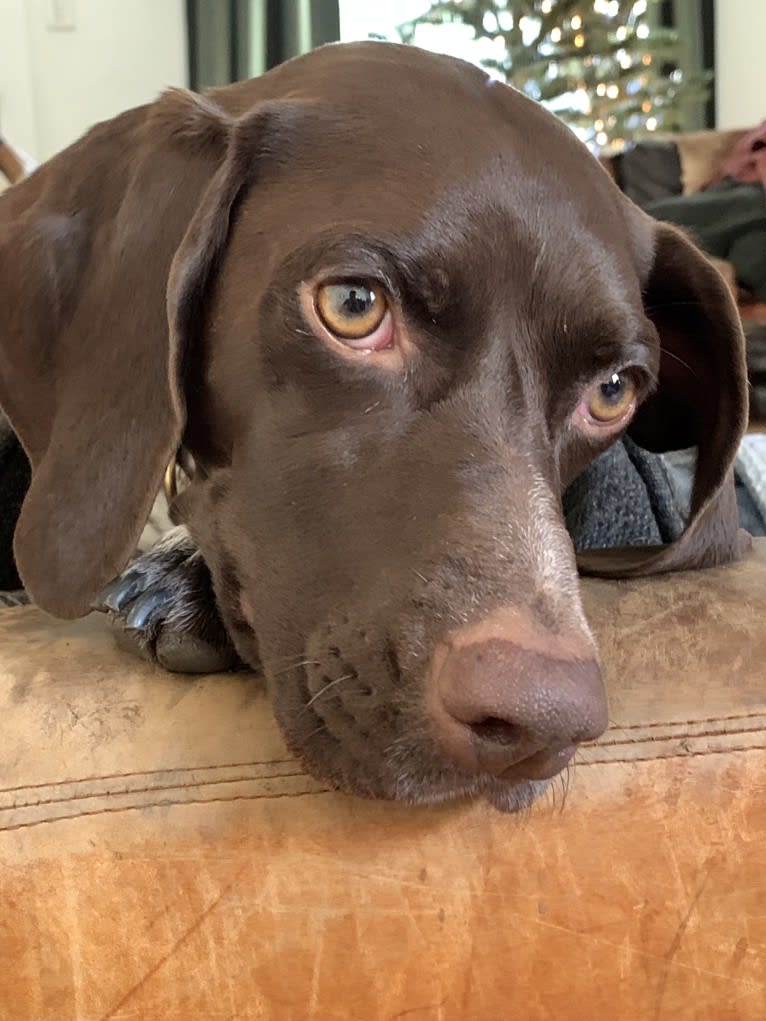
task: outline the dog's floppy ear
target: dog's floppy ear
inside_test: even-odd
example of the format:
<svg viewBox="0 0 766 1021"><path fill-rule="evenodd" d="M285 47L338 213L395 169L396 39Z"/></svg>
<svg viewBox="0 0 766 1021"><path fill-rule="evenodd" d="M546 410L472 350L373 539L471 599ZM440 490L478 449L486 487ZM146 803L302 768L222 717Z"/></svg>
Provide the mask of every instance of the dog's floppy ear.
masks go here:
<svg viewBox="0 0 766 1021"><path fill-rule="evenodd" d="M31 461L33 476L16 531L15 554L21 577L35 600L45 609L64 618L84 614L98 588L120 571L134 549L167 462L179 444L185 414L176 374L179 355L168 336L166 287L170 264L207 187L225 158L231 127L228 117L211 102L182 90L170 90L155 103L101 124L0 198L0 400Z"/></svg>
<svg viewBox="0 0 766 1021"><path fill-rule="evenodd" d="M657 330L660 342L660 372L657 390L639 411L628 432L639 445L651 451L662 452L697 446L697 457L689 518L679 539L663 547L585 551L577 559L583 573L615 577L633 577L665 571L712 566L738 559L749 547L749 537L739 529L732 468L734 457L747 422L747 384L742 327L731 294L720 274L681 232L665 223L654 226L654 257L644 289L645 312Z"/></svg>

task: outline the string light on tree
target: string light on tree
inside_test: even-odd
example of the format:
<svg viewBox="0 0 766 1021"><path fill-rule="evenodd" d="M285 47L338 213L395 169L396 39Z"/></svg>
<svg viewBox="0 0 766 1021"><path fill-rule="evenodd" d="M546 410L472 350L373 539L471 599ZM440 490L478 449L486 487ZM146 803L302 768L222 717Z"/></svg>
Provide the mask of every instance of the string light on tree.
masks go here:
<svg viewBox="0 0 766 1021"><path fill-rule="evenodd" d="M435 0L424 14L399 28L402 40L441 49L436 29L463 27L473 49L461 52L485 66L490 74L511 84L560 115L592 149L613 152L646 135L681 130L688 104L706 99L709 75L688 76L678 66L678 37L674 31L660 26L659 0Z"/></svg>

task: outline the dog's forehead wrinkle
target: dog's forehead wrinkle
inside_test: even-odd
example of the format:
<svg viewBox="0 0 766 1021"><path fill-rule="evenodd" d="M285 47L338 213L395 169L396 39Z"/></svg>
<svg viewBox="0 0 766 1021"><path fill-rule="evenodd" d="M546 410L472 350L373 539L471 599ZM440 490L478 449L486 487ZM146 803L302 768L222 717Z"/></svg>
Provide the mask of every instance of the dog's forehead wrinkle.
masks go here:
<svg viewBox="0 0 766 1021"><path fill-rule="evenodd" d="M409 260L419 266L441 264L452 282L461 277L461 267L472 266L472 292L483 282L486 296L505 294L526 312L549 308L580 307L584 290L616 310L624 308L627 298L635 309L641 308L639 283L619 222L604 215L593 225L587 213L564 192L554 196L543 188L539 196L525 194L515 196L507 180L490 177L483 187L468 187L461 181L437 198L426 210L421 224L407 240ZM571 225L563 233L561 223Z"/></svg>

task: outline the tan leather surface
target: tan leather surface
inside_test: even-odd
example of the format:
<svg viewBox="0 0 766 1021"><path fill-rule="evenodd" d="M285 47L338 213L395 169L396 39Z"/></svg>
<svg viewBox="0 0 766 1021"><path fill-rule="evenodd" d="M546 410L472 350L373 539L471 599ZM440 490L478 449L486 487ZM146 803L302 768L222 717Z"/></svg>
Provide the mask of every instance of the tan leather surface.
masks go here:
<svg viewBox="0 0 766 1021"><path fill-rule="evenodd" d="M440 1019L764 1019L766 1001L766 542L751 557L738 567L634 582L585 582L586 604L597 633L608 681L613 725L601 741L580 751L564 800L562 783L524 817L504 816L481 804L414 809L327 793L286 754L257 680L244 674L186 680L120 654L101 617L64 625L30 608L0 612L0 1020L5 1021L178 1021L232 1019Z"/></svg>

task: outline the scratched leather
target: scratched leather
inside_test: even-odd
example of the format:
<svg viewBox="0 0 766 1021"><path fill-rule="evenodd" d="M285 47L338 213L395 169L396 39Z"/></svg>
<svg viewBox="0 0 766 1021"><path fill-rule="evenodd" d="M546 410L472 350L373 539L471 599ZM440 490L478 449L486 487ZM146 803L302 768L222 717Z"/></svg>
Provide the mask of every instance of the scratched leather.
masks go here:
<svg viewBox="0 0 766 1021"><path fill-rule="evenodd" d="M523 817L504 816L481 804L415 809L337 795L305 775L284 748L257 677L246 674L184 679L120 654L100 616L64 624L30 608L0 612L0 1019L4 1021L218 1021L224 1019L295 1021L575 1019L762 1020L766 1015L766 540L747 561L732 568L632 582L585 582L586 607L599 640L610 696L612 727L597 744L581 750L564 799L562 783Z"/></svg>

